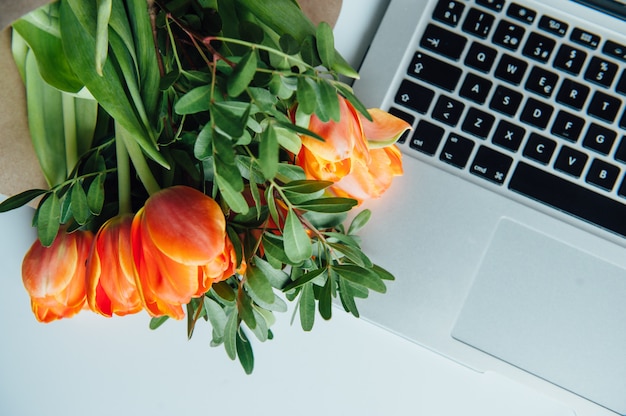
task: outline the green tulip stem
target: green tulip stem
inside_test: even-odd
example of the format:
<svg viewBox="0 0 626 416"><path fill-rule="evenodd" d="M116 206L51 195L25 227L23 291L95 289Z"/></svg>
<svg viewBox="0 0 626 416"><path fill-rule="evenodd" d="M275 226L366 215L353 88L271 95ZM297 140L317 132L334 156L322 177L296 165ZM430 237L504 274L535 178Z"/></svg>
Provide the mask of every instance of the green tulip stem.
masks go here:
<svg viewBox="0 0 626 416"><path fill-rule="evenodd" d="M118 187L119 209L118 215L120 215L132 212L130 173L130 161L127 149L123 139L115 139L116 149L116 158Z"/></svg>
<svg viewBox="0 0 626 416"><path fill-rule="evenodd" d="M120 124L116 122L116 133L117 139L121 139L139 178L147 191L151 195L157 192L161 189L152 172L142 151L140 146L126 130Z"/></svg>
<svg viewBox="0 0 626 416"><path fill-rule="evenodd" d="M66 173L72 172L78 161L77 136L76 123L76 116L75 99L68 94L61 94L63 113L63 121L65 144Z"/></svg>

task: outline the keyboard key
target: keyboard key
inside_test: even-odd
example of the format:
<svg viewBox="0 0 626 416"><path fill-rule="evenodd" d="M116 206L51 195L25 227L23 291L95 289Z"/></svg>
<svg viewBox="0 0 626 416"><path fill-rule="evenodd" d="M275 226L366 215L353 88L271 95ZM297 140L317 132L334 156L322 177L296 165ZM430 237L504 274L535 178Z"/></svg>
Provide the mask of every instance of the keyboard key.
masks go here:
<svg viewBox="0 0 626 416"><path fill-rule="evenodd" d="M602 52L609 56L616 58L622 61L626 61L626 44L621 44L611 40L607 40L602 48Z"/></svg>
<svg viewBox="0 0 626 416"><path fill-rule="evenodd" d="M564 79L557 95L556 100L560 103L579 110L582 109L590 91L589 87L569 79Z"/></svg>
<svg viewBox="0 0 626 416"><path fill-rule="evenodd" d="M407 80L403 80L395 97L395 102L399 104L407 107L419 113L423 114L427 112L434 95L434 91L430 89Z"/></svg>
<svg viewBox="0 0 626 416"><path fill-rule="evenodd" d="M523 156L546 165L549 163L556 148L556 142L550 139L535 133L531 133L523 151Z"/></svg>
<svg viewBox="0 0 626 416"><path fill-rule="evenodd" d="M589 114L607 122L612 123L615 119L620 107L622 103L620 99L606 94L597 90L593 96L587 110Z"/></svg>
<svg viewBox="0 0 626 416"><path fill-rule="evenodd" d="M466 38L435 25L429 24L426 29L421 40L420 44L423 48L431 50L436 52L451 59L458 60L465 47L467 40Z"/></svg>
<svg viewBox="0 0 626 416"><path fill-rule="evenodd" d="M444 134L444 129L436 125L424 120L420 120L408 145L413 149L417 150L430 156L433 156L436 152Z"/></svg>
<svg viewBox="0 0 626 416"><path fill-rule="evenodd" d="M506 15L524 23L531 24L533 23L536 17L537 13L533 10L525 7L516 3L511 3L508 8Z"/></svg>
<svg viewBox="0 0 626 416"><path fill-rule="evenodd" d="M440 155L440 159L445 162L461 169L463 169L466 165L473 149L474 142L471 140L453 133L451 133L447 139Z"/></svg>
<svg viewBox="0 0 626 416"><path fill-rule="evenodd" d="M462 130L480 138L484 139L488 137L495 120L494 116L472 107L468 111L462 125Z"/></svg>
<svg viewBox="0 0 626 416"><path fill-rule="evenodd" d="M620 172L618 167L607 163L598 159L594 159L587 174L586 179L587 182L597 186L608 191L612 190L616 182Z"/></svg>
<svg viewBox="0 0 626 416"><path fill-rule="evenodd" d="M532 125L541 129L545 129L549 121L553 111L553 107L547 104L529 97L521 115L521 120L526 123Z"/></svg>
<svg viewBox="0 0 626 416"><path fill-rule="evenodd" d="M590 62L584 75L585 79L605 87L610 87L617 72L618 66L614 63L599 57L592 57Z"/></svg>
<svg viewBox="0 0 626 416"><path fill-rule="evenodd" d="M570 37L573 42L577 43L592 49L596 49L600 42L601 38L597 35L579 28L574 28Z"/></svg>
<svg viewBox="0 0 626 416"><path fill-rule="evenodd" d="M560 110L557 115L553 124L551 131L554 135L561 137L572 142L576 142L580 136L583 127L585 123L584 119L562 110Z"/></svg>
<svg viewBox="0 0 626 416"><path fill-rule="evenodd" d="M525 29L520 26L502 19L499 23L493 36L492 41L496 44L511 50L517 50L525 33Z"/></svg>
<svg viewBox="0 0 626 416"><path fill-rule="evenodd" d="M479 43L473 42L468 52L464 61L466 65L470 67L486 73L489 72L495 60L497 53L498 52L494 49Z"/></svg>
<svg viewBox="0 0 626 416"><path fill-rule="evenodd" d="M415 117L409 114L394 107L389 108L389 113L405 121L412 126L415 121ZM410 130L406 130L402 135L397 141L399 143L404 143L410 132Z"/></svg>
<svg viewBox="0 0 626 416"><path fill-rule="evenodd" d="M459 68L420 52L416 52L408 70L409 75L449 91L454 90L461 76L462 70Z"/></svg>
<svg viewBox="0 0 626 416"><path fill-rule="evenodd" d="M465 32L469 33L484 39L487 37L493 25L495 19L493 15L471 7L464 22L462 27Z"/></svg>
<svg viewBox="0 0 626 416"><path fill-rule="evenodd" d="M484 146L480 146L472 163L470 169L471 173L478 176L500 185L504 182L510 168L513 160L510 156L506 155Z"/></svg>
<svg viewBox="0 0 626 416"><path fill-rule="evenodd" d="M543 69L539 67L533 67L526 82L525 88L542 96L546 97L550 97L555 88L559 78L557 74Z"/></svg>
<svg viewBox="0 0 626 416"><path fill-rule="evenodd" d="M483 6L491 9L495 11L499 11L503 9L504 7L505 0L476 0L476 3Z"/></svg>
<svg viewBox="0 0 626 416"><path fill-rule="evenodd" d="M490 108L499 112L510 116L514 116L520 106L522 99L522 94L503 86L498 86L496 89L489 105Z"/></svg>
<svg viewBox="0 0 626 416"><path fill-rule="evenodd" d="M626 177L622 182L622 183L618 189L618 195L622 197L626 197Z"/></svg>
<svg viewBox="0 0 626 416"><path fill-rule="evenodd" d="M555 169L575 177L580 177L586 165L588 158L586 154L567 146L563 146L558 154L554 165Z"/></svg>
<svg viewBox="0 0 626 416"><path fill-rule="evenodd" d="M558 177L525 163L520 162L516 167L509 182L509 188L514 191L595 225L626 237L626 206L605 196Z"/></svg>
<svg viewBox="0 0 626 416"><path fill-rule="evenodd" d="M548 16L543 15L538 23L538 27L541 29L551 33L560 37L563 37L566 33L568 28L568 24L564 22Z"/></svg>
<svg viewBox="0 0 626 416"><path fill-rule="evenodd" d="M498 78L513 84L519 85L528 66L526 62L507 54L503 54L496 68L494 75Z"/></svg>
<svg viewBox="0 0 626 416"><path fill-rule="evenodd" d="M497 145L515 152L518 150L525 134L525 129L518 125L501 119L492 137L492 142Z"/></svg>
<svg viewBox="0 0 626 416"><path fill-rule="evenodd" d="M626 70L624 70L621 75L617 83L615 88L617 92L623 95L626 95Z"/></svg>
<svg viewBox="0 0 626 416"><path fill-rule="evenodd" d="M552 39L538 33L532 32L529 36L524 46L522 53L526 56L543 63L548 61L554 49L556 42Z"/></svg>
<svg viewBox="0 0 626 416"><path fill-rule="evenodd" d="M462 13L465 7L465 5L458 1L452 0L440 0L434 10L433 15L434 19L447 24L454 27L458 25Z"/></svg>
<svg viewBox="0 0 626 416"><path fill-rule="evenodd" d="M456 126L460 118L465 106L461 102L441 94L433 110L432 117L436 120L440 121L450 126Z"/></svg>
<svg viewBox="0 0 626 416"><path fill-rule="evenodd" d="M618 124L619 124L619 127L623 129L626 129L626 111L623 112Z"/></svg>
<svg viewBox="0 0 626 416"><path fill-rule="evenodd" d="M605 155L609 154L613 146L617 136L615 132L609 129L594 123L591 123L586 133L582 143L584 147L594 150Z"/></svg>
<svg viewBox="0 0 626 416"><path fill-rule="evenodd" d="M620 161L618 162L626 163L626 136L622 136L622 137L616 151L614 156L615 160Z"/></svg>
<svg viewBox="0 0 626 416"><path fill-rule="evenodd" d="M579 49L563 43L559 49L553 64L555 68L561 69L572 74L577 75L579 74L587 57L587 53Z"/></svg>
<svg viewBox="0 0 626 416"><path fill-rule="evenodd" d="M472 73L468 73L461 87L459 92L460 96L466 98L479 104L483 104L485 102L492 85L492 82L484 78L478 76Z"/></svg>

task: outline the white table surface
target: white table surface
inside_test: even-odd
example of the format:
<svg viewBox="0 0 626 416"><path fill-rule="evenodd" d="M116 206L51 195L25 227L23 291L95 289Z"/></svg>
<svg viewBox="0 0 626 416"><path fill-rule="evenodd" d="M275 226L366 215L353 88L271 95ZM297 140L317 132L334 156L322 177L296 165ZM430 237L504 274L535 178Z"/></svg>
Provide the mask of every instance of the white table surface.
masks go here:
<svg viewBox="0 0 626 416"><path fill-rule="evenodd" d="M210 348L210 325L199 324L191 341L186 341L186 322L170 321L154 332L148 329L148 316L144 313L130 317L106 319L85 311L74 318L47 324L37 323L30 310L29 300L20 280L21 258L36 236L30 226L32 209L25 208L0 215L0 341L0 416L154 415L293 415L503 415L545 415L565 414L560 406L497 375L476 373L364 321L356 319L336 308L330 322L318 319L312 333L304 333L297 324L290 325L291 313L281 314L274 328L275 339L262 344L255 341L256 368L252 376L245 375L239 364L228 359L223 348ZM338 46L350 60L354 46L345 37L367 32L372 13L385 0L344 0L344 9L337 25Z"/></svg>

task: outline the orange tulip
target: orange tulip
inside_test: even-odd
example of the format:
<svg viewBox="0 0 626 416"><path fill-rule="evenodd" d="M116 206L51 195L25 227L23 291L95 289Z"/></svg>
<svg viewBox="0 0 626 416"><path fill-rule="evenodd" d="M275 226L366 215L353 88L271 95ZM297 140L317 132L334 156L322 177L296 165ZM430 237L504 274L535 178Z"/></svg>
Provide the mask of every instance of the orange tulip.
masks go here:
<svg viewBox="0 0 626 416"><path fill-rule="evenodd" d="M135 282L134 267L131 246L131 233L132 215L124 215L111 218L100 229L96 235L87 264L87 301L90 308L99 314L110 317L114 314L121 316L138 312L143 308Z"/></svg>
<svg viewBox="0 0 626 416"><path fill-rule="evenodd" d="M31 247L24 257L22 265L22 276L24 285L31 298L31 306L35 316L38 321L47 323L58 319L71 317L84 308L86 298L85 283L86 270L85 265L93 239L92 232L79 230L72 233L60 231L53 243L50 247L43 247L38 239Z"/></svg>
<svg viewBox="0 0 626 416"><path fill-rule="evenodd" d="M303 168L308 178L335 182L331 189L336 195L349 197L362 201L369 198L376 198L383 194L391 184L393 177L403 174L401 156L394 142L410 127L408 123L380 109L369 109L373 121L369 121L363 116L343 97L339 97L340 109L340 122L322 122L316 115L312 115L308 128L326 140L322 141L306 136L302 137L302 148L296 159L296 163Z"/></svg>
<svg viewBox="0 0 626 416"><path fill-rule="evenodd" d="M160 191L152 195L136 215L132 223L131 232L132 252L136 269L136 279L143 305L152 316L166 315L181 320L184 316L182 305L187 304L194 297L198 297L209 290L213 282L224 280L234 274L236 260L234 249L227 236L225 229L226 221L219 205L212 199L201 192L186 186L174 186Z"/></svg>

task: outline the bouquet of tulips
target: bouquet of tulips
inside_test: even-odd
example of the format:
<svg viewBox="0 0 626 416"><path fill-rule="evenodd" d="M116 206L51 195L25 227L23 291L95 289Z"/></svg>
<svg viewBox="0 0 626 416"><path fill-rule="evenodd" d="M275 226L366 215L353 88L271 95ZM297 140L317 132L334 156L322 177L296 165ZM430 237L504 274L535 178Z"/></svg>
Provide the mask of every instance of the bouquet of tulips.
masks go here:
<svg viewBox="0 0 626 416"><path fill-rule="evenodd" d="M1 212L30 203L37 205L33 221L39 236L23 259L22 276L36 320L47 322L70 317L86 309L107 317L147 312L153 329L169 318L186 319L189 338L200 320L211 324L214 346L223 345L230 359L238 358L247 373L254 369L250 333L261 341L271 339L275 313L288 311L287 301L296 302L293 309L305 331L312 328L316 314L330 320L334 299L358 318L356 299L367 297L370 290L384 292L391 275L363 254L356 234L369 219L369 211L347 214L363 200L381 195L402 171L400 153L393 143L410 126L380 109L366 109L341 78L358 76L335 50L332 28L326 23L313 26L294 0L59 0L27 15L13 24L13 55L25 83L31 139L49 188L27 190L0 203Z"/></svg>

